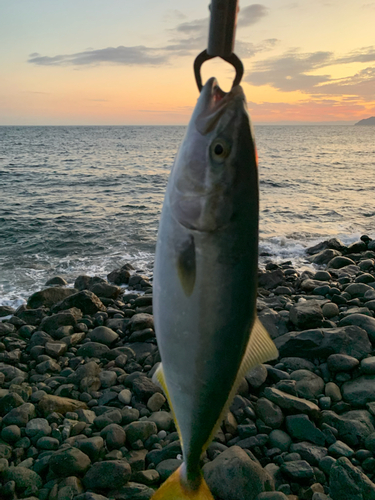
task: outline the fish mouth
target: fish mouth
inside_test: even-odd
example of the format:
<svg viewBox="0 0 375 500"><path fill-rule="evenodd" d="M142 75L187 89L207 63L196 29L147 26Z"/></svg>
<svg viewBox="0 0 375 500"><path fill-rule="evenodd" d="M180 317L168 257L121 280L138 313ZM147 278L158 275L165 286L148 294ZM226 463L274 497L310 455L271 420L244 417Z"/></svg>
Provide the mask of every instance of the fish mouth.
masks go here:
<svg viewBox="0 0 375 500"><path fill-rule="evenodd" d="M209 79L203 88L201 93L200 100L203 101L202 110L196 118L195 123L197 130L203 135L205 135L213 130L216 126L224 113L230 113L231 108L234 109L239 101L243 104L245 100L245 96L242 87L238 85L234 87L228 92L223 91L218 84L218 83L215 77Z"/></svg>

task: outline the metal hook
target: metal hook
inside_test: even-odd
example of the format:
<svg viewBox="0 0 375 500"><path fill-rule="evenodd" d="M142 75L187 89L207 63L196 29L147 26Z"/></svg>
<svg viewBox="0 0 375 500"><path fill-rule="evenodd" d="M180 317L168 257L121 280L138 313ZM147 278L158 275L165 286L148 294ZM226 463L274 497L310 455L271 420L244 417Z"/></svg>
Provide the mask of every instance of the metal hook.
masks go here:
<svg viewBox="0 0 375 500"><path fill-rule="evenodd" d="M209 55L206 49L195 58L194 64L194 72L197 85L200 93L203 88L201 74L201 67L205 61L209 60L217 56L214 55ZM233 53L227 57L219 56L225 61L229 63L233 66L236 71L236 75L232 85L232 88L237 85L239 85L243 76L244 70L243 64L239 58Z"/></svg>

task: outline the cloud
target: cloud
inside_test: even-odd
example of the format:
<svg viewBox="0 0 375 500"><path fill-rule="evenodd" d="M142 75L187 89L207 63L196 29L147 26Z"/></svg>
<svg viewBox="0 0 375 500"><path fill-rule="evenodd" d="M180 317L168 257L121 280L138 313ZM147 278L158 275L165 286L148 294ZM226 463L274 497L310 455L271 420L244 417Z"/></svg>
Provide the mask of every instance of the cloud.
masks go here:
<svg viewBox="0 0 375 500"><path fill-rule="evenodd" d="M29 55L28 63L44 66L84 66L104 64L127 65L158 65L167 64L173 56L179 56L196 55L207 47L209 19L206 18L178 23L169 33L173 33L172 37L164 47L153 47L139 46L127 47L123 46L100 49L87 49L81 52L70 54L61 54L53 56L43 56L36 52ZM238 23L239 28L253 25L267 15L268 9L260 4L252 4L242 9L239 14ZM248 42L236 41L236 50L239 56L244 58L253 56L258 52L268 50L276 43L276 39L270 39L256 45ZM173 10L167 14L179 20L186 16L178 10Z"/></svg>
<svg viewBox="0 0 375 500"><path fill-rule="evenodd" d="M260 4L253 4L240 9L238 17L237 28L242 28L250 26L258 22L268 14L268 9L264 6Z"/></svg>
<svg viewBox="0 0 375 500"><path fill-rule="evenodd" d="M174 21L180 21L184 19L186 19L187 16L183 13L180 11L176 9L171 9L166 12L163 17L163 21L167 22Z"/></svg>
<svg viewBox="0 0 375 500"><path fill-rule="evenodd" d="M109 47L104 49L92 50L88 50L77 53L65 55L49 56L39 56L30 55L28 62L33 64L45 66L62 66L73 65L77 66L88 65L97 65L103 63L121 65L156 65L166 63L168 59L167 55L159 52L161 50L140 46L128 47L121 46L117 47Z"/></svg>
<svg viewBox="0 0 375 500"><path fill-rule="evenodd" d="M342 102L342 99L338 100L334 99L310 99L295 103L276 102L261 102L263 103L248 102L248 106L251 118L255 121L272 122L283 122L287 123L294 122L317 122L348 121L348 116L353 121L367 116L373 112L375 112L375 108L369 109L365 107L362 103L354 102Z"/></svg>
<svg viewBox="0 0 375 500"><path fill-rule="evenodd" d="M301 53L296 49L288 51L282 55L254 63L252 69L245 77L245 81L255 86L268 85L278 90L286 92L299 91L316 95L354 95L367 100L375 99L375 67L370 66L353 75L339 79L334 79L323 70L321 74L316 74L317 70L332 66L353 63L362 63L375 62L375 47L371 46L353 51L344 56L337 57L331 52L319 51L311 53Z"/></svg>

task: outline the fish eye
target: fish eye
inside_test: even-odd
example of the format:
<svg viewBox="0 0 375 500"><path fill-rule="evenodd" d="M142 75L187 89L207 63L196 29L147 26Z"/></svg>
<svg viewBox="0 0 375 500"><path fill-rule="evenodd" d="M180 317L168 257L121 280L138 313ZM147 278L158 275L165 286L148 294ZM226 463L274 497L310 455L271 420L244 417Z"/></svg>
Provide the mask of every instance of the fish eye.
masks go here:
<svg viewBox="0 0 375 500"><path fill-rule="evenodd" d="M216 161L220 162L224 161L224 159L228 157L230 152L230 146L225 140L221 139L215 139L211 145L211 152L212 158Z"/></svg>

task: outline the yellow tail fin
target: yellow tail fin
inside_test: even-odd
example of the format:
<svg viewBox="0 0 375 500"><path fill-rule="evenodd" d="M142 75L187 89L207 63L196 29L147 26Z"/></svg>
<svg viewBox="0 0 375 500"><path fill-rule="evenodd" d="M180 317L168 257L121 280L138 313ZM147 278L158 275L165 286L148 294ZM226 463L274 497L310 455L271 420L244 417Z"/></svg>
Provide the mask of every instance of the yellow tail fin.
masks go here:
<svg viewBox="0 0 375 500"><path fill-rule="evenodd" d="M187 490L182 484L180 479L181 473L181 467L178 468L162 485L155 493L150 500L214 500L214 499L206 483L202 477L201 483L198 490L192 491Z"/></svg>

